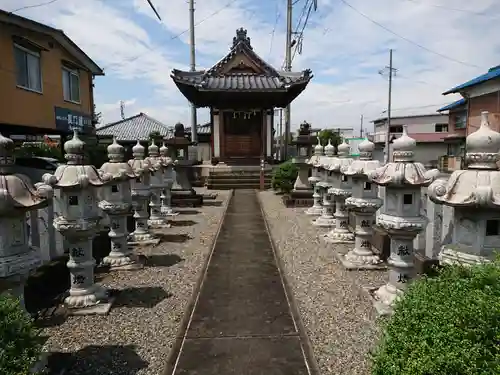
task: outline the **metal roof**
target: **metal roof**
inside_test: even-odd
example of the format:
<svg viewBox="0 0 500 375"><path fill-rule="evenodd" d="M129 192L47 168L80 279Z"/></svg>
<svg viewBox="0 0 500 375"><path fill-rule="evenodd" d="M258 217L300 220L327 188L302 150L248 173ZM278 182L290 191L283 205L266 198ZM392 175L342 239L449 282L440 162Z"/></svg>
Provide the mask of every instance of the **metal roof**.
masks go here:
<svg viewBox="0 0 500 375"><path fill-rule="evenodd" d="M447 91L442 94L445 95L453 93L457 93L464 90L477 85L493 79L500 78L500 65L490 68L487 73L484 74L470 80Z"/></svg>
<svg viewBox="0 0 500 375"><path fill-rule="evenodd" d="M99 136L115 136L119 142L129 141L128 142L140 140L141 141L148 141L151 132L159 132L161 136L166 136L173 131L173 127L168 126L153 118L141 112L134 116L115 122L108 124L96 129L96 134Z"/></svg>
<svg viewBox="0 0 500 375"><path fill-rule="evenodd" d="M462 98L437 110L437 112L441 112L454 109L459 107L465 104L466 103L466 99L464 98Z"/></svg>

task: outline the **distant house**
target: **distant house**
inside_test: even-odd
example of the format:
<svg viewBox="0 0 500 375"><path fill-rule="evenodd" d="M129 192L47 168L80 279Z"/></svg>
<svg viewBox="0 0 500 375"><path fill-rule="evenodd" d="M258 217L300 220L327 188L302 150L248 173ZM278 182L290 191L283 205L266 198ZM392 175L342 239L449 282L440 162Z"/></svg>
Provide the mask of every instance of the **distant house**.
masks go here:
<svg viewBox="0 0 500 375"><path fill-rule="evenodd" d="M149 140L149 135L154 132L159 134L161 137L166 138L173 136L173 131L174 125L167 125L141 112L133 116L114 122L110 123L98 128L96 131L97 136L102 139L106 143L110 143L113 136L117 137L117 141L125 146L129 156L131 155L131 149L139 139L146 147ZM211 123L198 126L198 161L210 161L211 155L210 143L211 131ZM188 127L184 130L189 137L190 135L190 128Z"/></svg>
<svg viewBox="0 0 500 375"><path fill-rule="evenodd" d="M97 76L103 76L104 72L86 53L61 30L37 22L0 9L0 123L3 135L12 137L21 141L43 141L46 134L63 136L63 141L76 127L81 133L93 134L94 130L93 112L94 106L93 80Z"/></svg>
<svg viewBox="0 0 500 375"><path fill-rule="evenodd" d="M465 142L467 122L467 100L463 98L454 102L439 109L437 112L448 115L448 129L450 133L444 140L447 145L447 160L443 161L446 165L442 168L450 170L459 169L462 167L462 162L465 152Z"/></svg>
<svg viewBox="0 0 500 375"><path fill-rule="evenodd" d="M447 146L444 142L444 138L450 135L448 127L448 115L432 113L433 114L425 114L391 117L391 123L389 131L390 138L389 139L390 143L401 135L403 130L403 125L407 125L408 134L417 141L417 148L415 152L415 160L430 166L437 166L440 157L447 154ZM387 116L372 121L375 129L373 136L373 141L380 152L376 154L379 159L381 159L380 150L384 150L388 124ZM393 153L390 146L389 154Z"/></svg>
<svg viewBox="0 0 500 375"><path fill-rule="evenodd" d="M474 78L443 93L443 95L458 94L462 95L463 101L460 107L465 116L466 122L466 131L464 135L467 135L476 130L480 124L480 115L482 111L486 111L490 112L490 121L493 128L498 131L500 130L500 65L488 69L486 73ZM461 117L459 120L459 126L462 126Z"/></svg>

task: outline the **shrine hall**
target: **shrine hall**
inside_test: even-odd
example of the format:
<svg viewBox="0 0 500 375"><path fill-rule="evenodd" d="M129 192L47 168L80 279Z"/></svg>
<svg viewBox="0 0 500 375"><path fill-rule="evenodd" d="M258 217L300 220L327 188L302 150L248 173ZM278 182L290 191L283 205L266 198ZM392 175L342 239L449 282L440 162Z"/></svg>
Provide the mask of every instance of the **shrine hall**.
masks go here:
<svg viewBox="0 0 500 375"><path fill-rule="evenodd" d="M310 69L299 72L290 72L278 71L256 54L245 29L241 28L236 31L231 49L228 54L208 70L190 72L172 69L171 77L183 95L198 108L209 107L212 130L212 156L222 162L233 164L258 165L262 157L267 159L273 156L274 109L287 107L306 87L313 76Z"/></svg>

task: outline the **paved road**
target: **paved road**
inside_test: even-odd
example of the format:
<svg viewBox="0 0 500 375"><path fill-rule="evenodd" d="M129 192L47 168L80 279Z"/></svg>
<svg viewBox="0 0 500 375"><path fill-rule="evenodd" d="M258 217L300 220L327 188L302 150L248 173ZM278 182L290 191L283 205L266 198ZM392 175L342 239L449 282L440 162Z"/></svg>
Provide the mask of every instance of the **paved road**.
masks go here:
<svg viewBox="0 0 500 375"><path fill-rule="evenodd" d="M309 374L302 348L302 344L292 317L278 269L275 261L271 244L255 191L251 190L236 190L229 204L201 290L198 301L194 307L194 313L178 355L173 375L304 375Z"/></svg>

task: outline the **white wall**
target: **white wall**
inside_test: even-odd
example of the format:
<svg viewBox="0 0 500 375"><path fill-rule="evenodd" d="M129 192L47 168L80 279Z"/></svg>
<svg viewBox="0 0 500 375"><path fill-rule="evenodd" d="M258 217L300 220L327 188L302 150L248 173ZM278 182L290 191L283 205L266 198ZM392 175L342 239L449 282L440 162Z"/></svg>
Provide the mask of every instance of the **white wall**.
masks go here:
<svg viewBox="0 0 500 375"><path fill-rule="evenodd" d="M391 119L391 126L407 125L409 133L435 133L435 124L448 124L448 115L443 115L437 114L432 116L411 117L403 118L397 118ZM383 122L383 123L375 125L374 142L385 142L385 137L387 129L387 122Z"/></svg>

